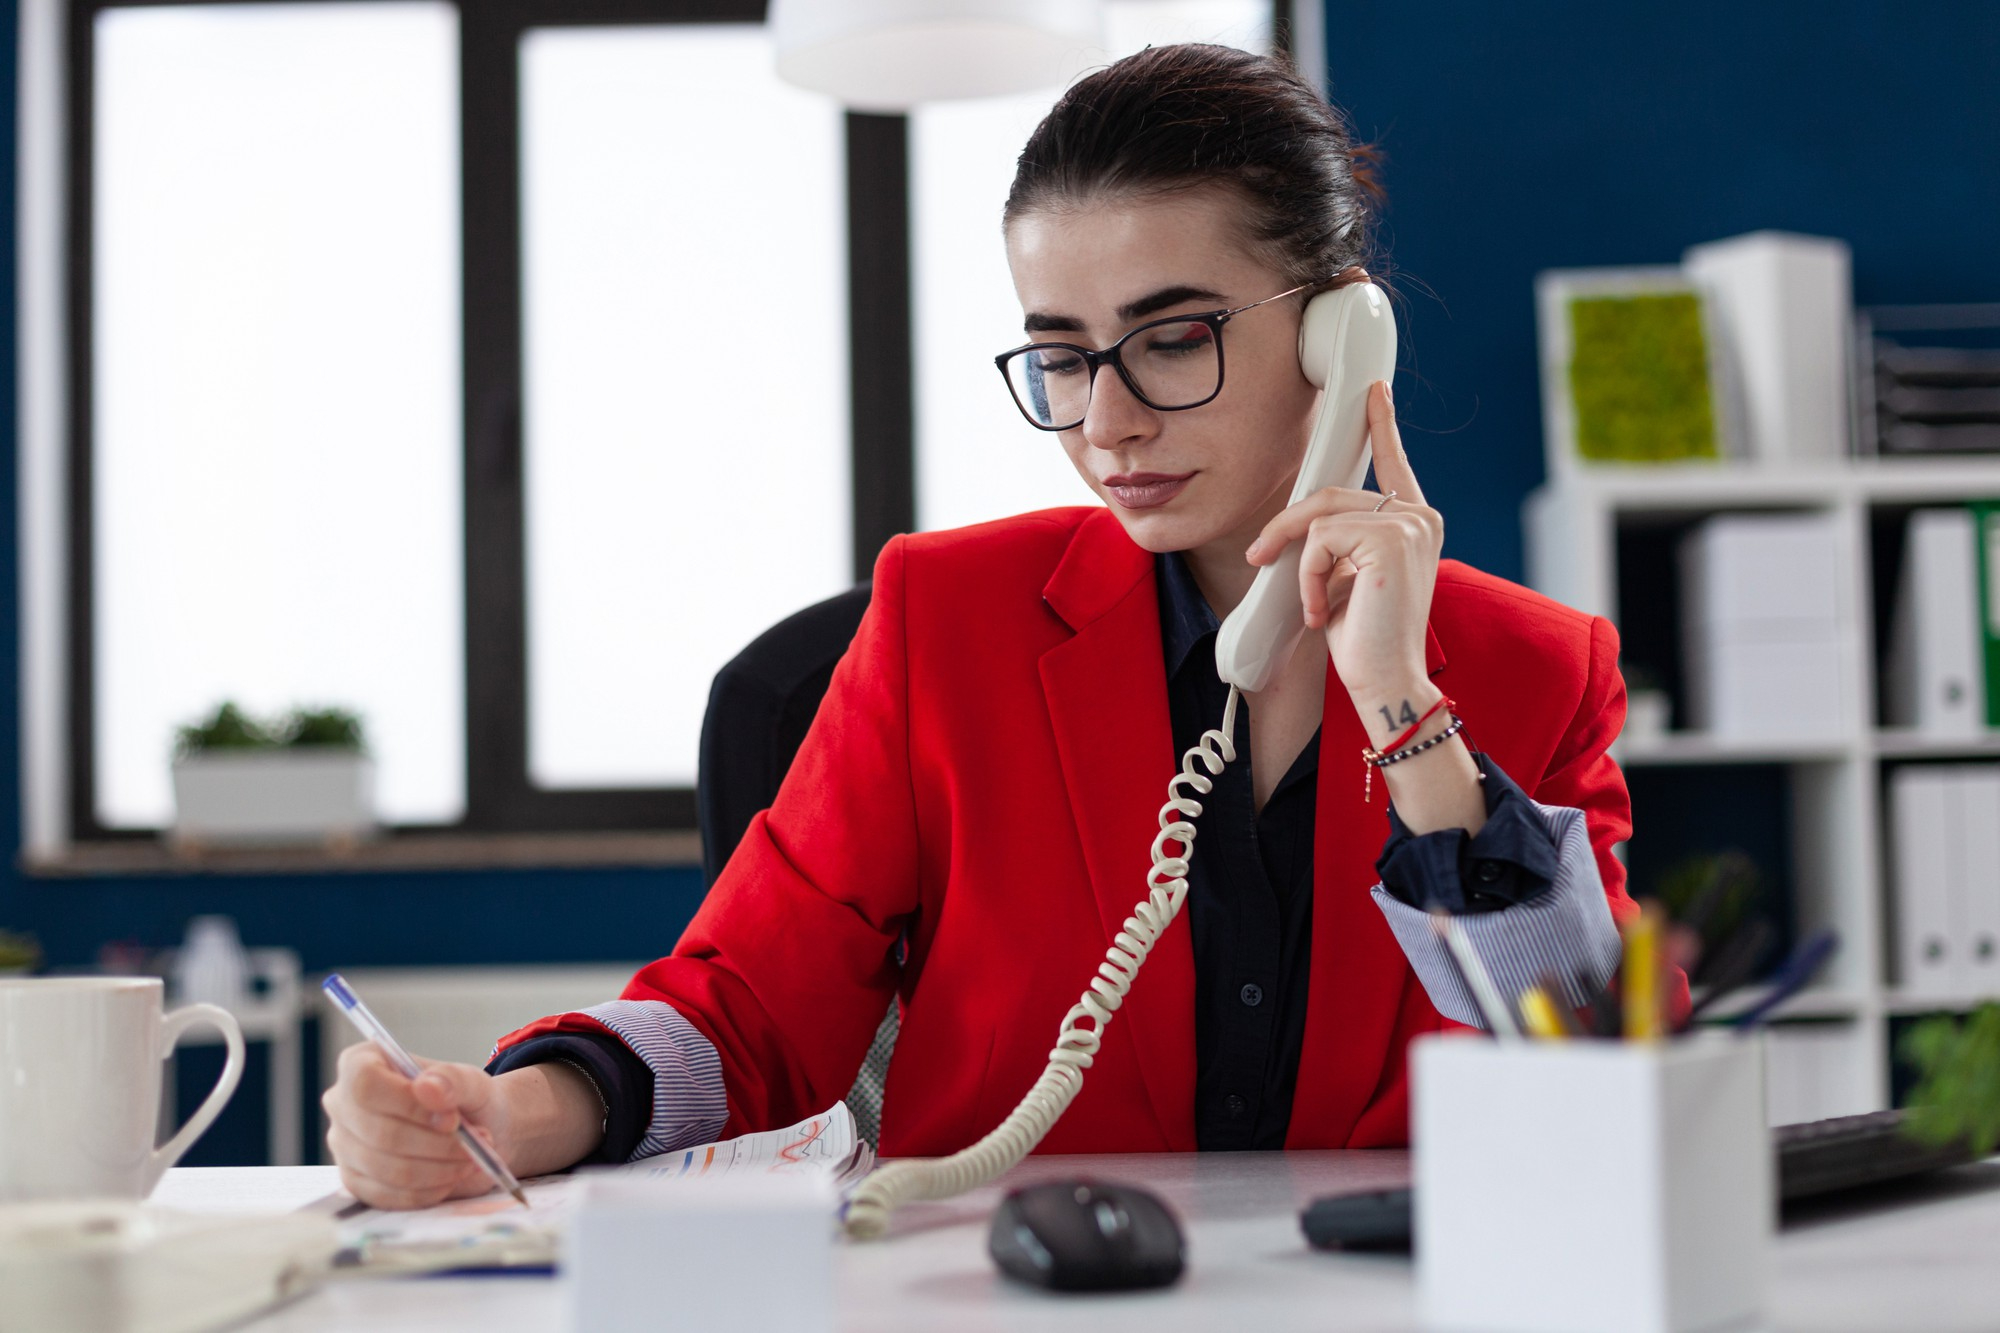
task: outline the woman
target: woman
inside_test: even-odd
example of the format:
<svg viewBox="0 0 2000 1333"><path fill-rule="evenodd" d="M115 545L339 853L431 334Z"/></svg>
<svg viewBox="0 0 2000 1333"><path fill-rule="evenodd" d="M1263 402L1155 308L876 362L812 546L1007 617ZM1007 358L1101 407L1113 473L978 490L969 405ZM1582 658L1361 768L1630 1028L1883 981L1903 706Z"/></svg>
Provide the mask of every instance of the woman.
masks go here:
<svg viewBox="0 0 2000 1333"><path fill-rule="evenodd" d="M1031 341L1006 363L1068 376L1058 399L1024 373L1010 378L1022 412L1056 437L1103 504L894 540L876 565L872 606L772 809L758 818L673 954L639 973L622 999L512 1034L486 1071L442 1064L411 1083L356 1046L327 1097L331 1145L351 1191L381 1206L416 1206L489 1187L451 1137L461 1117L485 1131L521 1174L660 1151L804 1118L845 1091L892 993L904 1008L880 1135L885 1155L950 1153L994 1127L1042 1071L1054 1031L1143 889L1158 811L1177 758L1222 716L1213 632L1263 566L1297 542L1309 630L1289 664L1238 714L1238 756L1203 803L1184 916L1153 951L1069 1111L1041 1146L1052 1152L1391 1146L1407 1139L1407 1041L1477 1013L1429 939L1424 907L1459 911L1508 987L1552 969L1581 1004L1613 969L1615 917L1632 909L1611 847L1629 834L1627 792L1607 750L1624 717L1611 627L1454 562L1439 562L1443 529L1402 449L1386 383L1369 390L1377 493L1332 488L1287 505L1318 399L1297 360L1300 311L1312 293L1364 276L1376 191L1340 117L1280 62L1220 47L1150 48L1077 83L1026 145L1006 210L1006 248Z"/></svg>

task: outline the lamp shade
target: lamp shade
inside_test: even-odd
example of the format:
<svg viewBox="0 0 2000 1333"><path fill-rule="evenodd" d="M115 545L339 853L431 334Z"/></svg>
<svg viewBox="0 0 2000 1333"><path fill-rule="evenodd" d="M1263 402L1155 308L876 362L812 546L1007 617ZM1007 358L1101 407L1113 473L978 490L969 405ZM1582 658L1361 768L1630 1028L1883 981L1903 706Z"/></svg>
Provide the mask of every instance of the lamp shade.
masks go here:
<svg viewBox="0 0 2000 1333"><path fill-rule="evenodd" d="M1098 0L772 0L769 13L779 75L793 84L832 95L851 108L866 111L902 111L930 101L997 96L1061 84L1075 73L1079 51L1095 51L1102 42L1102 18Z"/></svg>

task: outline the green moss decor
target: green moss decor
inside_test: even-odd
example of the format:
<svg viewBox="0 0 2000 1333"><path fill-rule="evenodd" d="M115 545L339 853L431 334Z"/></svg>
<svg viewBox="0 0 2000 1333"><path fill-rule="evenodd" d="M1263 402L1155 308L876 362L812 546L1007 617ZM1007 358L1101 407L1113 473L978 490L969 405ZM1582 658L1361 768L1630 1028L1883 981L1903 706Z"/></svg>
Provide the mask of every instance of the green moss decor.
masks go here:
<svg viewBox="0 0 2000 1333"><path fill-rule="evenodd" d="M1567 301L1572 353L1569 374L1579 455L1590 461L1653 462L1720 457L1708 348L1698 297L1690 291L1623 295L1577 296Z"/></svg>

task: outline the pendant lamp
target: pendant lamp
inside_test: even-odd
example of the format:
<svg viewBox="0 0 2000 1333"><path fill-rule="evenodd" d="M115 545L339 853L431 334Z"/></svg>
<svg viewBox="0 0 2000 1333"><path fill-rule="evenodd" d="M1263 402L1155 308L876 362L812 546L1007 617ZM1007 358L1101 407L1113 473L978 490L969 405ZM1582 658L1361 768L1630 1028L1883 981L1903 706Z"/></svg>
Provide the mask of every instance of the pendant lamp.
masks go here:
<svg viewBox="0 0 2000 1333"><path fill-rule="evenodd" d="M834 96L852 110L902 112L925 102L994 96L1060 85L1076 72L1079 52L1096 52L1103 38L1099 0L771 0L769 14L778 74L790 83Z"/></svg>

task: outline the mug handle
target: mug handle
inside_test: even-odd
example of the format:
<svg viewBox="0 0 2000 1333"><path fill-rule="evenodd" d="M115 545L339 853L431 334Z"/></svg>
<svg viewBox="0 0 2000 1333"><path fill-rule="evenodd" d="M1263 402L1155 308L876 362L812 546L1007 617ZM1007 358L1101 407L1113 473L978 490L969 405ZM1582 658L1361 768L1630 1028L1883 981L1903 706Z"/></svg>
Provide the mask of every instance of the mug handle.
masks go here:
<svg viewBox="0 0 2000 1333"><path fill-rule="evenodd" d="M210 1024L223 1035L227 1048L226 1062L218 1081L195 1112L169 1141L151 1153L144 1182L144 1194L149 1195L165 1171L174 1164L219 1115L239 1083L245 1061L245 1046L238 1022L231 1013L213 1004L196 1002L162 1016L162 1058L172 1050L185 1030L200 1023Z"/></svg>

